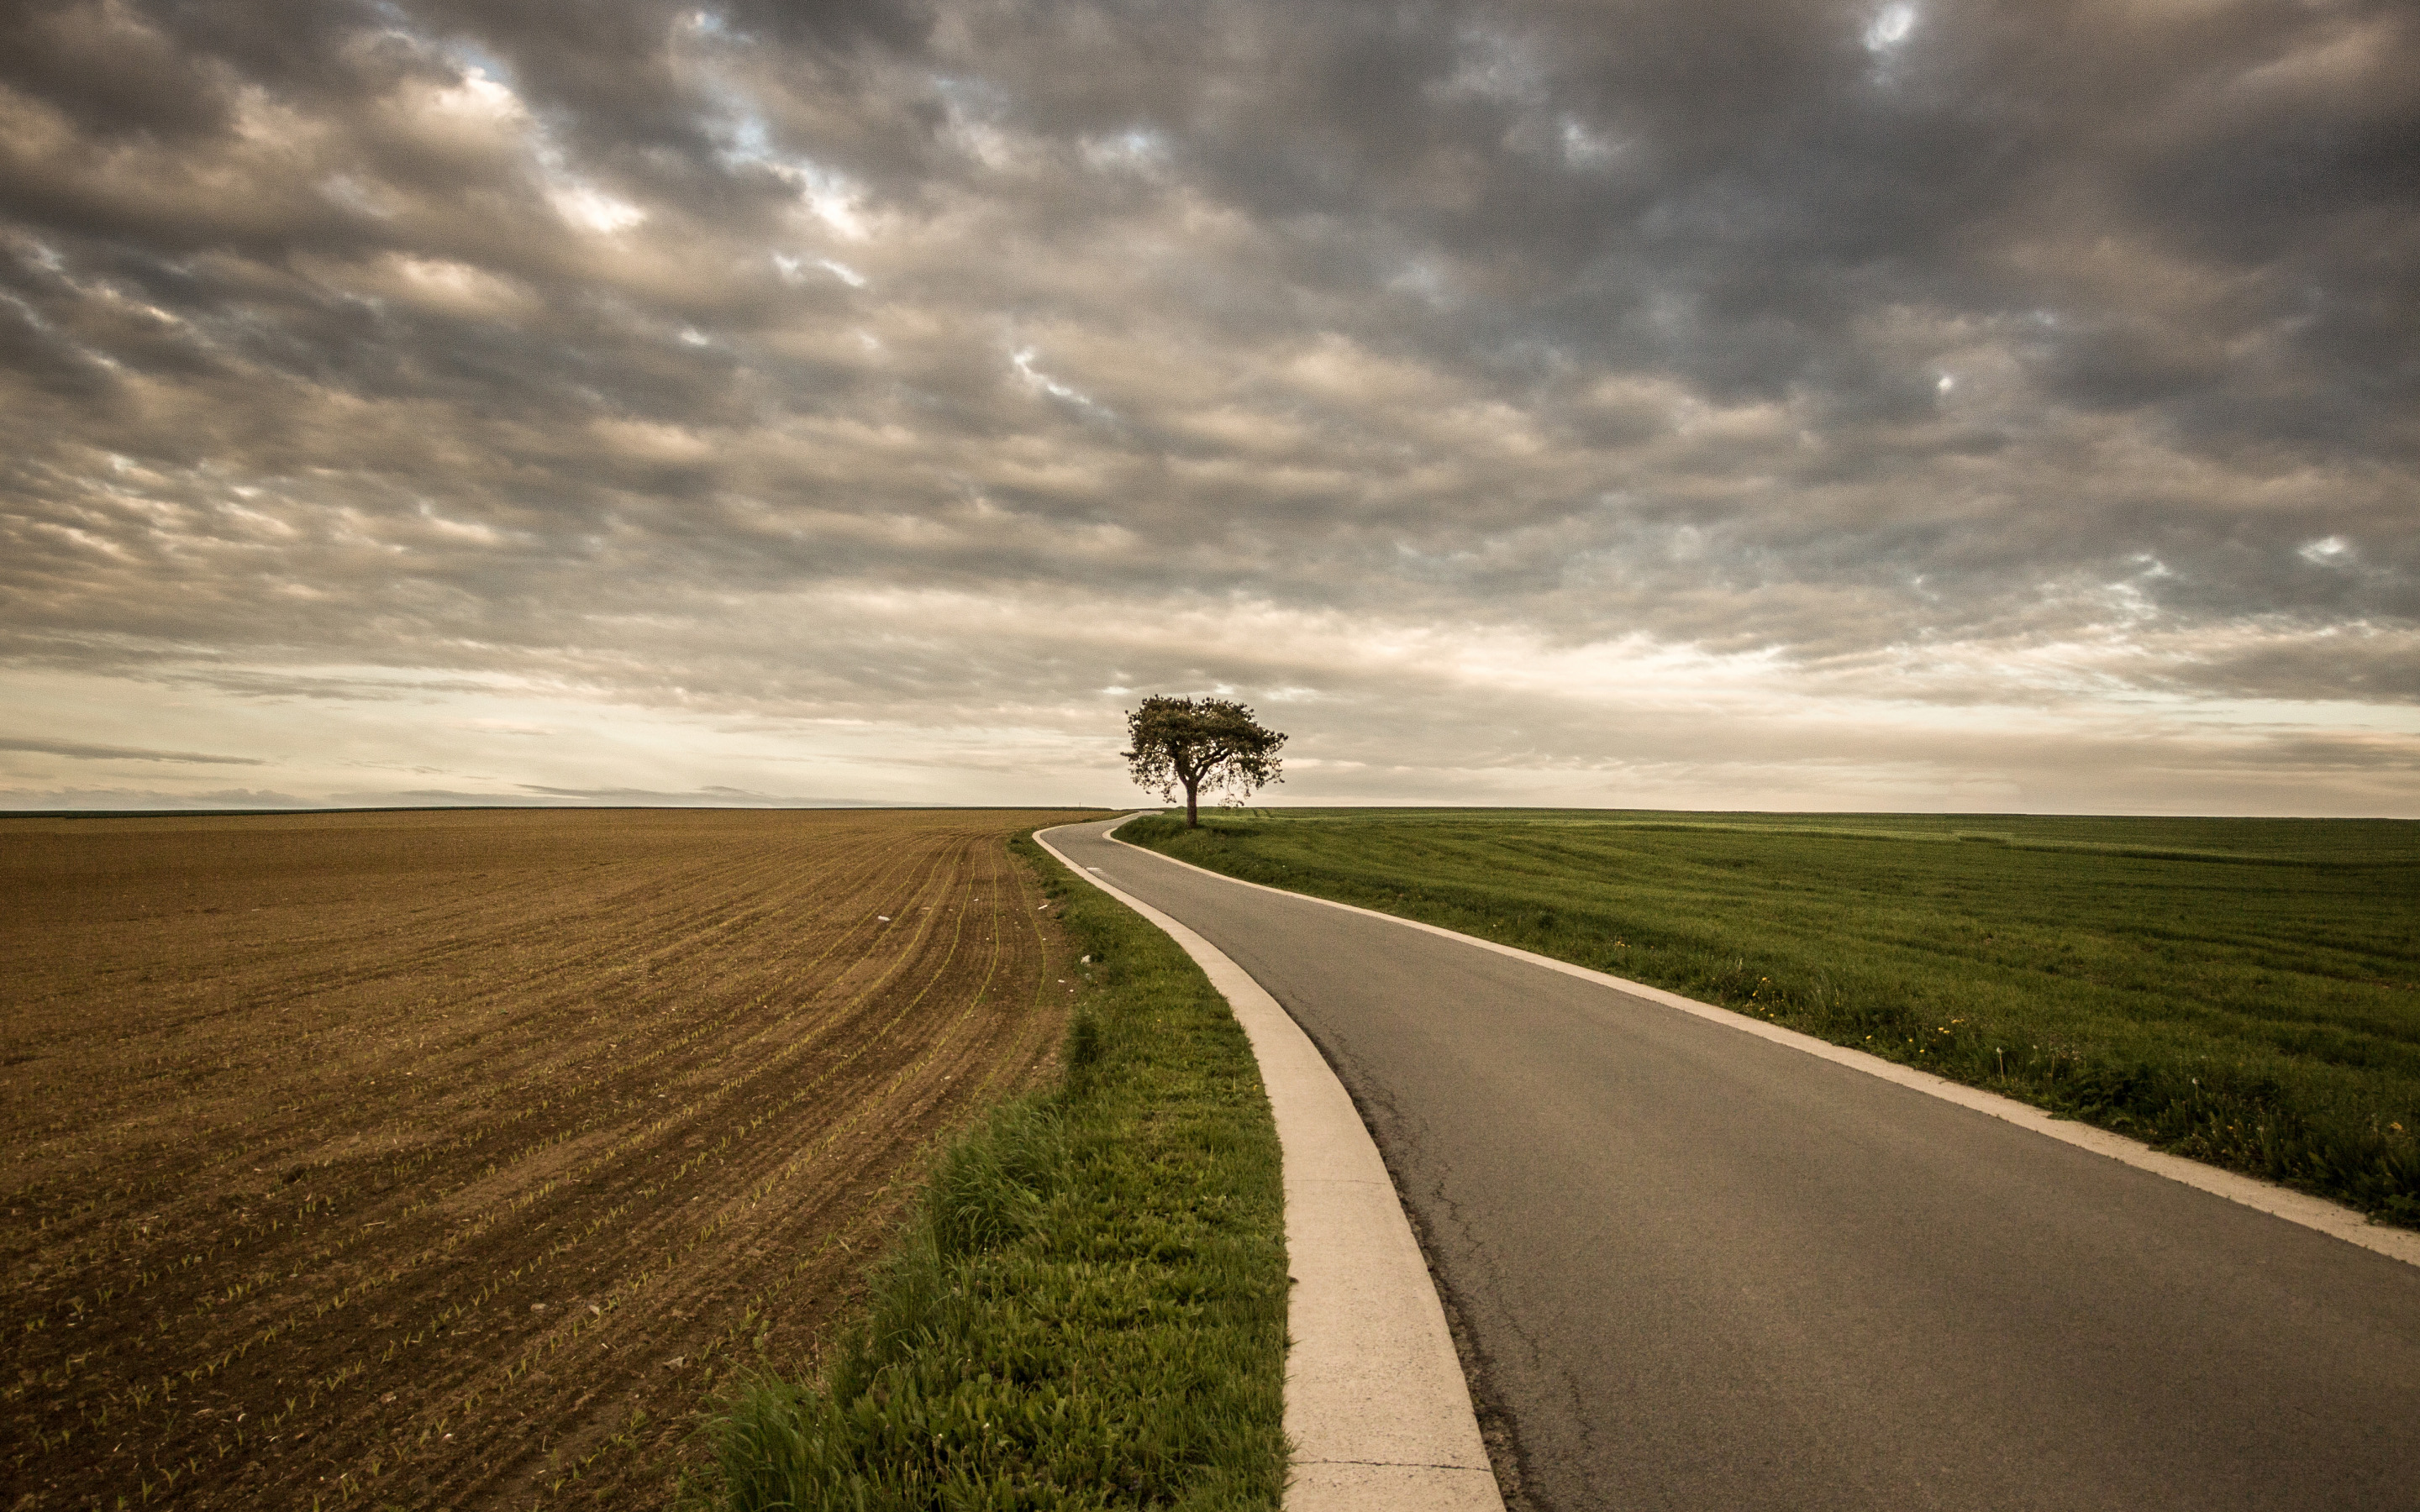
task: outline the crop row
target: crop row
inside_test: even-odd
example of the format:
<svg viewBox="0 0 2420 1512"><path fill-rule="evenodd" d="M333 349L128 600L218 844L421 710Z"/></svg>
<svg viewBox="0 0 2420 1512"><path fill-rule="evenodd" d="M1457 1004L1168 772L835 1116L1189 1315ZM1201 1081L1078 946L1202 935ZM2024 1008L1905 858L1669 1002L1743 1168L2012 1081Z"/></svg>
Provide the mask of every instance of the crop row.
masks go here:
<svg viewBox="0 0 2420 1512"><path fill-rule="evenodd" d="M373 1435L338 1464L316 1461L339 1502L393 1477L440 1444L459 1456L458 1433L539 1370L582 1350L623 1309L708 1262L751 1212L853 1134L871 1104L926 1072L986 1000L1003 957L1005 917L1020 888L999 872L966 876L967 847L943 845L899 856L837 903L849 914L813 934L814 955L720 977L705 1012L662 1011L649 1026L617 1023L614 1072L567 1082L520 1068L512 1101L482 1126L384 1162L383 1175L401 1189L407 1164L440 1180L406 1192L364 1194L358 1179L223 1226L204 1244L158 1258L158 1249L194 1223L122 1220L111 1227L128 1242L112 1257L47 1251L52 1284L77 1286L68 1300L21 1319L21 1332L39 1336L64 1319L94 1335L90 1347L45 1352L0 1391L27 1434L13 1471L39 1476L41 1459L90 1460L89 1435L104 1430L138 1469L119 1479L182 1498L197 1466L287 1442L334 1408ZM618 1246L582 1264L613 1278L586 1314L563 1319L391 1427L361 1417L365 1377L424 1368L406 1365L506 1298L566 1286L546 1280L611 1229ZM904 1072L886 1049L885 1074L870 1085L856 1072L946 981L962 980L968 914L988 914L989 951L949 1021L923 1031ZM518 1192L505 1191L460 1215L450 1229L397 1253L394 1245L476 1188L598 1133L615 1136ZM689 1190L727 1190L733 1163L754 1174L710 1216L676 1238L639 1211L678 1216ZM587 1216L534 1252L495 1250L567 1200ZM679 1062L690 1084L670 1108L632 1090L635 1072ZM742 1306L736 1321L682 1357L701 1373L759 1318ZM174 1304L111 1328L97 1322L174 1282ZM113 1371L111 1360L138 1346L144 1359L180 1361L166 1376ZM637 1441L627 1433L566 1461L568 1475ZM797 1127L800 1109L838 1095L845 1105L835 1119ZM816 1131L812 1146L754 1148L791 1127ZM245 1334L212 1345L215 1319L250 1315ZM475 1286L455 1292L442 1282L468 1263L481 1266ZM197 1422L185 1410L196 1391L225 1413ZM817 980L849 981L846 998L818 995ZM373 1315L380 1305L421 1312L400 1322ZM830 1246L816 1245L789 1273L803 1273ZM271 1296L300 1282L313 1295ZM335 1354L326 1345L339 1335L355 1342ZM492 1325L468 1337L489 1348ZM534 1137L496 1144L523 1126ZM878 997L880 1016L858 1022ZM845 1251L851 1229L830 1236Z"/></svg>

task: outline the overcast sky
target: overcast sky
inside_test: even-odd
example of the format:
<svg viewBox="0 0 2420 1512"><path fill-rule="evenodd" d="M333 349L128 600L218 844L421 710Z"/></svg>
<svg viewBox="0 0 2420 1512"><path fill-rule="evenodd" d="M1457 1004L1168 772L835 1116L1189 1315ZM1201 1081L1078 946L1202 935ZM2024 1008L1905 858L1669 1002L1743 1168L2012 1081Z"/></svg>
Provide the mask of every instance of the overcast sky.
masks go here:
<svg viewBox="0 0 2420 1512"><path fill-rule="evenodd" d="M1223 692L1291 733L1282 802L2420 814L2420 23L2408 0L1520 4L652 4L630 0L16 0L0 34L0 807L487 799L1126 803L1121 715L1148 692Z"/></svg>

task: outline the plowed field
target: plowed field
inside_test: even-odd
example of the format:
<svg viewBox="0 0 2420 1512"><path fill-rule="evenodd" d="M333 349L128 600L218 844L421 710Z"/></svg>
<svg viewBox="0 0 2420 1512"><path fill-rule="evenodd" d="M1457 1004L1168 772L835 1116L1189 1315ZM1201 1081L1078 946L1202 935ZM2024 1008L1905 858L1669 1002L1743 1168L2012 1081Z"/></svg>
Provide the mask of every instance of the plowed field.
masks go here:
<svg viewBox="0 0 2420 1512"><path fill-rule="evenodd" d="M0 1338L1 1507L458 1507L664 1504L713 1382L761 1354L798 1365L884 1239L932 1140L1046 1066L1063 1025L1063 957L1039 892L1004 841L1042 813L458 810L422 813L0 821Z"/></svg>

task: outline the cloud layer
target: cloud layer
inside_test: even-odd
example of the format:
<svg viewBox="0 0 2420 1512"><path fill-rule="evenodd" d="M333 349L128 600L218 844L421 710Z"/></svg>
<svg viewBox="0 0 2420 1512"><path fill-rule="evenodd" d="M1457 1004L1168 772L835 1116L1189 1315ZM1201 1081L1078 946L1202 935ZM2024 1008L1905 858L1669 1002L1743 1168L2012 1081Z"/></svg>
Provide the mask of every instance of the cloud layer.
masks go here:
<svg viewBox="0 0 2420 1512"><path fill-rule="evenodd" d="M281 793L657 793L1118 802L1117 715L1140 691L1232 689L1289 730L1295 798L1830 806L2420 812L2420 23L2398 4L1400 5L102 4L18 6L0 40L0 642L12 692L0 786L34 795L169 782L180 764L253 761Z"/></svg>

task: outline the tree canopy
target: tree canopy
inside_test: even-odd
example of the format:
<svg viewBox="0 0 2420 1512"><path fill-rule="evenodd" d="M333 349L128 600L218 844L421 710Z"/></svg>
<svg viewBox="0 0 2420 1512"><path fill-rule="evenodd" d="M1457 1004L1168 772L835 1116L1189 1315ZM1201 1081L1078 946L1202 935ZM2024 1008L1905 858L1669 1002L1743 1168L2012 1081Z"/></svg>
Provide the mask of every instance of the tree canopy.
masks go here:
<svg viewBox="0 0 2420 1512"><path fill-rule="evenodd" d="M1287 736L1257 724L1252 709L1232 701L1152 696L1127 716L1131 749L1125 751L1135 782L1167 800L1183 791L1188 826L1198 827L1198 796L1202 790L1230 795L1239 801L1264 785L1283 780L1277 753Z"/></svg>

